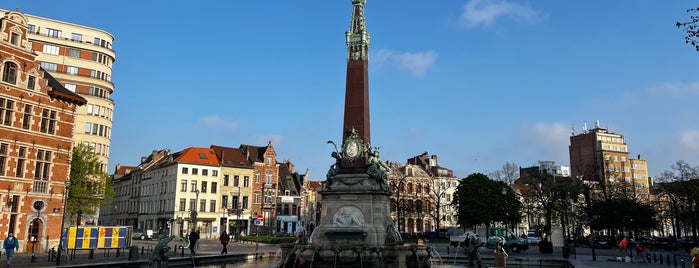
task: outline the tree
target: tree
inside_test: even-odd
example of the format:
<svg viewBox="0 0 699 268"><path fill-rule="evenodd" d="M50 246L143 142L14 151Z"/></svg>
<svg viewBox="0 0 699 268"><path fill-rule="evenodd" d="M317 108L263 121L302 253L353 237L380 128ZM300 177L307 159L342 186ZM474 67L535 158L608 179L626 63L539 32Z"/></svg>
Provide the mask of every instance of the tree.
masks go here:
<svg viewBox="0 0 699 268"><path fill-rule="evenodd" d="M72 213L94 214L100 206L106 205L114 195L113 187L111 181L111 177L101 169L101 164L92 147L79 143L73 149L71 163L69 192L66 210Z"/></svg>
<svg viewBox="0 0 699 268"><path fill-rule="evenodd" d="M519 167L513 162L506 162L502 167L502 168L491 173L487 176L497 181L502 181L507 183L511 185L519 176Z"/></svg>
<svg viewBox="0 0 699 268"><path fill-rule="evenodd" d="M442 196L445 196L449 190L453 188L451 182L448 178L444 179L438 177L436 178L432 177L432 185L429 190L429 199L430 203L434 205L434 209L429 209L429 214L432 218L435 223L435 230L439 230L441 226L444 208L451 205L442 198Z"/></svg>
<svg viewBox="0 0 699 268"><path fill-rule="evenodd" d="M592 213L597 216L590 223L591 228L597 230L607 229L612 230L619 230L622 232L626 232L630 235L632 231L644 230L648 230L657 226L656 213L654 209L649 205L640 203L635 200L613 199L593 202L592 209Z"/></svg>
<svg viewBox="0 0 699 268"><path fill-rule="evenodd" d="M486 175L479 173L474 173L461 180L455 191L452 205L456 207L457 213L457 221L461 226L468 227L474 227L478 225L486 225L487 228L497 222L504 223L511 223L521 221L521 213L522 205L513 189L503 182L490 180Z"/></svg>
<svg viewBox="0 0 699 268"><path fill-rule="evenodd" d="M689 44L694 47L698 52L699 50L699 16L695 15L690 15L690 21L682 22L676 22L676 26L686 32L685 43ZM691 14L695 14L699 12L699 8L692 8L685 11Z"/></svg>

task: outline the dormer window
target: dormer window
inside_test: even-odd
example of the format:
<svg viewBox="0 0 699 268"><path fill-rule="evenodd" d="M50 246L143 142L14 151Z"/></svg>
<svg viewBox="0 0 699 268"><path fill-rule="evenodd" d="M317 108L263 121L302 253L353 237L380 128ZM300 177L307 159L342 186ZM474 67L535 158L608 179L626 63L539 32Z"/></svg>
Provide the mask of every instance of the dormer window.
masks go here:
<svg viewBox="0 0 699 268"><path fill-rule="evenodd" d="M10 43L13 45L18 45L19 35L16 33L11 33Z"/></svg>
<svg viewBox="0 0 699 268"><path fill-rule="evenodd" d="M7 62L4 64L3 75L2 80L5 82L14 84L16 83L17 73L17 65L11 62Z"/></svg>

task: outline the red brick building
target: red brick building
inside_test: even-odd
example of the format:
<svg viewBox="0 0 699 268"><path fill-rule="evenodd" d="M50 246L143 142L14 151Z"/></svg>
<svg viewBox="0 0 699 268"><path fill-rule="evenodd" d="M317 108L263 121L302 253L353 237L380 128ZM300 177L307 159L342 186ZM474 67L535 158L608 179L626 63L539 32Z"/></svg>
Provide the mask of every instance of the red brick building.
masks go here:
<svg viewBox="0 0 699 268"><path fill-rule="evenodd" d="M27 36L28 23L27 16L18 11L9 11L0 15L0 204L3 213L0 219L0 236L6 237L9 232L14 232L21 245L20 251L31 251L33 246L37 251L43 251L58 244L62 218L66 180L69 176L73 142L73 135L76 107L87 103L84 98L68 90L42 68Z"/></svg>
<svg viewBox="0 0 699 268"><path fill-rule="evenodd" d="M274 230L276 224L275 220L276 202L278 191L278 183L279 165L277 162L277 155L270 141L267 146L262 147L249 145L241 145L240 148L246 156L253 164L253 174L252 191L253 197L250 208L252 217L263 217L263 230ZM258 232L257 227L253 227L252 232Z"/></svg>

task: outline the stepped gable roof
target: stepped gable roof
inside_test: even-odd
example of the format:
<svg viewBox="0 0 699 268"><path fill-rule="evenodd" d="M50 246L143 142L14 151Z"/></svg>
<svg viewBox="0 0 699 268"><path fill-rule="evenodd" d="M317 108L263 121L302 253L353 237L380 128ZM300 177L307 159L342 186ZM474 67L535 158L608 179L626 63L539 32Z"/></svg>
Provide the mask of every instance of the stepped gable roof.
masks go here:
<svg viewBox="0 0 699 268"><path fill-rule="evenodd" d="M278 174L279 172L279 178L278 182L280 191L289 190L291 195L295 195L293 196L299 195L300 191L300 185L301 185L299 180L303 179L304 175L301 175L296 172L291 172L290 166L289 162L280 163L279 169Z"/></svg>
<svg viewBox="0 0 699 268"><path fill-rule="evenodd" d="M156 168L166 163L170 155L169 149L165 149L161 150L153 150L151 154L147 156L141 158L141 163L135 168L144 171L149 170L152 168Z"/></svg>
<svg viewBox="0 0 699 268"><path fill-rule="evenodd" d="M40 67L44 74L43 78L47 80L50 88L48 92L49 95L54 98L74 103L80 106L87 104L87 100L81 96L67 89L47 71Z"/></svg>
<svg viewBox="0 0 699 268"><path fill-rule="evenodd" d="M194 147L190 147L183 150L174 157L173 158L173 162L182 163L195 164L215 166L219 166L219 160L215 153L213 149L209 148Z"/></svg>
<svg viewBox="0 0 699 268"><path fill-rule="evenodd" d="M215 151L214 152L220 161L220 165L226 167L252 168L252 164L245 156L242 149L238 148L235 148L213 145L212 144L210 148Z"/></svg>

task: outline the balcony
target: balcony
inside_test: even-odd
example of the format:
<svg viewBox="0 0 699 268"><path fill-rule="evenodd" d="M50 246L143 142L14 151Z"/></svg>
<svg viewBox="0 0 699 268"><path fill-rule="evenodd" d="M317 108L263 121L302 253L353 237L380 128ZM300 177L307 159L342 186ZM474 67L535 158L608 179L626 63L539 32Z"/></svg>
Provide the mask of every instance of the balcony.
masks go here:
<svg viewBox="0 0 699 268"><path fill-rule="evenodd" d="M32 192L37 193L47 193L48 191L48 182L50 181L40 180L35 180L33 181Z"/></svg>

